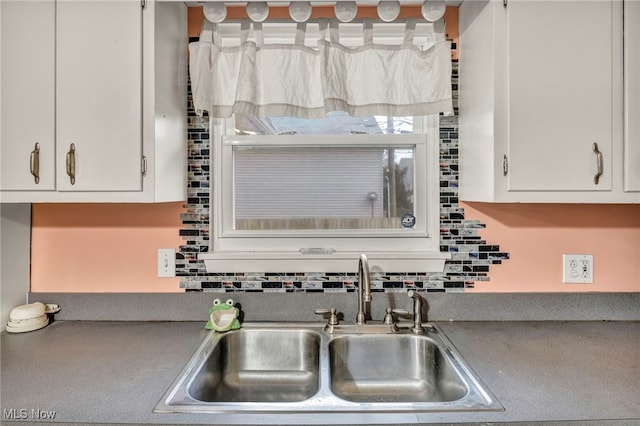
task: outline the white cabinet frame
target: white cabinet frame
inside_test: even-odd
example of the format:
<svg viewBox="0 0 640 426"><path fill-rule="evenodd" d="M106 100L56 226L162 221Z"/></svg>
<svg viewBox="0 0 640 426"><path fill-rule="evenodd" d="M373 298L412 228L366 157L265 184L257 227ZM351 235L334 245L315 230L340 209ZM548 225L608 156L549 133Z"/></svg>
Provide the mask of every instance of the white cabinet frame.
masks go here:
<svg viewBox="0 0 640 426"><path fill-rule="evenodd" d="M460 200L465 201L498 202L606 203L640 203L640 194L625 191L623 139L623 0L566 0L544 1L516 0L464 1L460 7L460 64L459 68L460 128ZM595 142L602 153L603 174L595 184L599 156L592 150ZM597 62L593 62L589 49L592 44L597 45Z"/></svg>
<svg viewBox="0 0 640 426"><path fill-rule="evenodd" d="M624 46L624 75L625 97L624 158L625 156L624 173L625 191L634 192L640 192L640 1L632 0L624 0L624 29L625 33Z"/></svg>
<svg viewBox="0 0 640 426"><path fill-rule="evenodd" d="M124 89L131 99L122 99L125 94L118 94L118 102L123 101L124 108L134 105L137 109L132 120L136 122L127 132L127 136L115 136L110 139L128 138L130 142L122 143L101 141L98 149L86 149L81 142L76 142L78 175L77 185L70 185L66 172L66 156L72 140L54 140L55 125L48 125L54 118L56 111L29 110L25 105L42 104L38 98L17 102L19 91L2 92L3 122L10 122L3 112L12 110L14 106L23 110L28 117L28 123L23 130L28 136L35 127L51 134L51 142L41 142L41 170L58 174L53 186L11 186L7 182L17 176L12 172L2 172L3 181L0 192L0 202L159 202L182 201L186 199L187 173L187 52L188 44L187 21L187 6L182 2L158 2L154 0L124 0L120 2L103 1L86 3L119 4L137 8L134 19L141 19L141 32L119 40L118 44L125 44L129 39L142 53L129 57L142 67L139 75L134 76L134 88ZM90 152L110 169L117 172L127 161L128 176L124 185L113 179L97 175L95 183L88 187L81 187L80 174L94 172L103 165L96 162L92 168L84 155ZM49 46L55 38L55 12L49 18L43 17L48 26L39 33L54 53L56 46ZM107 120L112 128L126 127L127 118L116 118L95 114L94 120ZM15 66L3 52L2 71L4 89L7 85L4 76L12 74ZM25 144L29 151L19 153L27 170L20 179L28 182L31 178L28 172L28 155L35 143L30 141ZM2 25L2 45L14 36ZM101 78L90 81L83 77L83 85L101 85ZM34 30L27 12L22 23L30 30ZM3 158L10 140L2 133ZM84 53L98 57L106 53L96 46L93 53ZM81 62L87 58L76 57L70 53L66 60ZM29 49L28 39L22 38L21 49ZM16 1L16 6L25 7L33 2ZM50 62L51 71L47 75L54 75L55 61ZM46 5L55 5L55 0L45 0ZM71 5L78 2L65 0L59 2ZM64 91L73 83L66 81ZM58 152L57 157L52 153L55 148Z"/></svg>

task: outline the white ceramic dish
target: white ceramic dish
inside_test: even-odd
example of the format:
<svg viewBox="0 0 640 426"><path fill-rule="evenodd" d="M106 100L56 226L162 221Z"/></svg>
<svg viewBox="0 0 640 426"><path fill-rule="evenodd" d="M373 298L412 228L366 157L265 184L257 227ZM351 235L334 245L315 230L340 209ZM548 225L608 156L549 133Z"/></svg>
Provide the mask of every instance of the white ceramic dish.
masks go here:
<svg viewBox="0 0 640 426"><path fill-rule="evenodd" d="M357 13L357 6L356 2L348 1L340 1L335 4L334 8L335 14L338 20L342 22L350 22L356 17Z"/></svg>
<svg viewBox="0 0 640 426"><path fill-rule="evenodd" d="M444 0L425 0L421 7L421 11L424 19L430 22L435 22L442 18L446 10L446 5Z"/></svg>
<svg viewBox="0 0 640 426"><path fill-rule="evenodd" d="M312 11L312 6L310 2L303 1L305 2L294 2L290 3L289 8L289 13L292 19L296 22L306 22L310 18Z"/></svg>
<svg viewBox="0 0 640 426"><path fill-rule="evenodd" d="M263 22L267 17L269 12L269 8L266 2L249 2L246 7L247 13L251 20L255 22Z"/></svg>
<svg viewBox="0 0 640 426"><path fill-rule="evenodd" d="M46 326L49 322L48 314L52 314L60 311L60 307L55 304L46 304L39 302L32 303L18 306L11 310L8 323L6 325L6 330L11 333L19 333L37 330Z"/></svg>
<svg viewBox="0 0 640 426"><path fill-rule="evenodd" d="M399 15L401 6L399 1L389 1L383 0L378 3L377 9L378 15L382 21L387 22L391 22L395 20Z"/></svg>
<svg viewBox="0 0 640 426"><path fill-rule="evenodd" d="M19 320L11 320L7 323L6 328L7 332L12 333L21 333L33 331L40 329L48 325L49 319L45 313L42 316L35 318Z"/></svg>
<svg viewBox="0 0 640 426"><path fill-rule="evenodd" d="M213 23L219 23L223 21L226 17L227 13L226 5L223 3L206 2L203 7L203 11L206 19Z"/></svg>
<svg viewBox="0 0 640 426"><path fill-rule="evenodd" d="M11 310L9 317L10 320L22 320L36 318L41 316L45 314L46 305L40 302L34 302L36 303L27 304L18 306Z"/></svg>

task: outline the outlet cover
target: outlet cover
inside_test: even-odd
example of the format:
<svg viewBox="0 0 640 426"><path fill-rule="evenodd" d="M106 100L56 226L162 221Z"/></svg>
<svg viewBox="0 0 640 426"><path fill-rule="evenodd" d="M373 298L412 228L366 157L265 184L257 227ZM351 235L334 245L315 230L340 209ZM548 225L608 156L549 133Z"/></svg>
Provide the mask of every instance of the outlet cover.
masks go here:
<svg viewBox="0 0 640 426"><path fill-rule="evenodd" d="M589 254L563 254L563 283L593 283L593 255Z"/></svg>
<svg viewBox="0 0 640 426"><path fill-rule="evenodd" d="M157 277L175 277L175 249L170 248L168 249L158 249L157 256Z"/></svg>

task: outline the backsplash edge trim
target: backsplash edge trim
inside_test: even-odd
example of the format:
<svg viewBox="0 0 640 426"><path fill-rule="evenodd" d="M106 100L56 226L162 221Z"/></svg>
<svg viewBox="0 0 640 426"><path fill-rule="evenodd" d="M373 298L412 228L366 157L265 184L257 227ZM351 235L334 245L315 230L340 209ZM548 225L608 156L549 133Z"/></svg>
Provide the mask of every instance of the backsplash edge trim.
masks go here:
<svg viewBox="0 0 640 426"><path fill-rule="evenodd" d="M207 313L215 298L233 298L243 312L245 321L322 321L313 311L319 308L335 307L340 312L344 313L346 323L354 323L357 305L355 293L346 298L343 293L292 293L287 295L287 309L275 310L271 307L282 302L282 295L278 293L225 292L197 293L38 293L28 293L29 303L38 302L59 304L62 310L55 315L55 320L98 321L203 321L203 326L207 319ZM447 321L640 321L640 293L430 293L425 295L427 307L426 321L438 322ZM386 307L411 309L410 299L403 293L378 293L373 296L372 315L375 320L381 320Z"/></svg>

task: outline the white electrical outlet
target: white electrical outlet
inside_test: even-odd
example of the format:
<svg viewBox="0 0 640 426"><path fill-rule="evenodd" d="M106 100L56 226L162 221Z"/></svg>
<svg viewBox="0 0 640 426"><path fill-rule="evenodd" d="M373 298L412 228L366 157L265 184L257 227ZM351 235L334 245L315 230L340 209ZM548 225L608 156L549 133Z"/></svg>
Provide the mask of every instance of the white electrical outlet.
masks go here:
<svg viewBox="0 0 640 426"><path fill-rule="evenodd" d="M593 255L589 254L563 254L563 283L593 283Z"/></svg>
<svg viewBox="0 0 640 426"><path fill-rule="evenodd" d="M157 277L175 277L175 249L171 248L166 249L158 249L157 254Z"/></svg>

